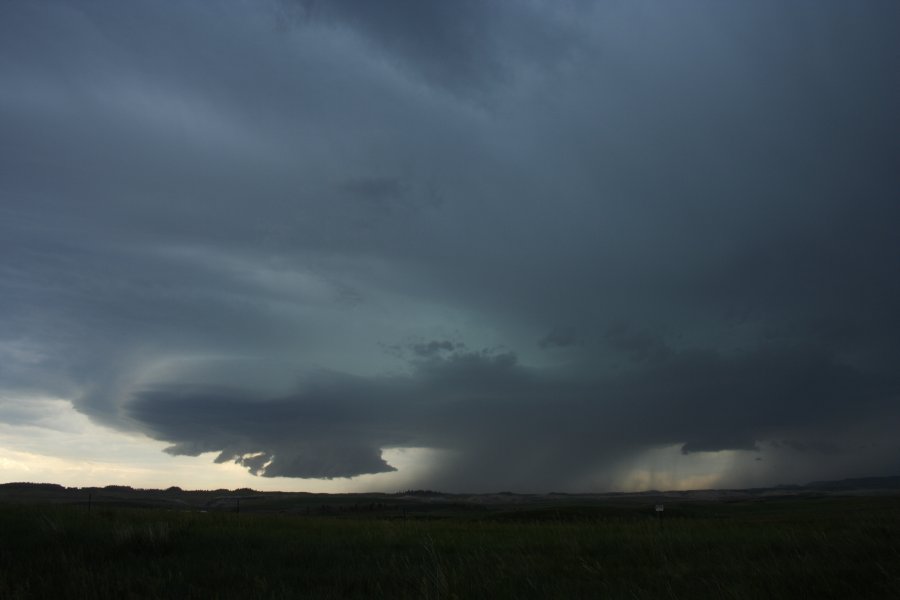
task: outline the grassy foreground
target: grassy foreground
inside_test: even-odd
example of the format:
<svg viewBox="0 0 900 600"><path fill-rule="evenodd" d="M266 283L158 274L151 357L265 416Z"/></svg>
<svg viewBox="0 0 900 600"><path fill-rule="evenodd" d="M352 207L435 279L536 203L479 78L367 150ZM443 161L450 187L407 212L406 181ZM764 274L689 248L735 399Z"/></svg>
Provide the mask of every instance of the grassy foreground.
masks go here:
<svg viewBox="0 0 900 600"><path fill-rule="evenodd" d="M96 508L90 513L78 506L0 506L0 598L548 598L900 598L900 498L881 498L812 498L667 507L666 518L659 520L643 510L617 517L591 507L563 512L550 508L423 520L407 519L187 512L125 508Z"/></svg>

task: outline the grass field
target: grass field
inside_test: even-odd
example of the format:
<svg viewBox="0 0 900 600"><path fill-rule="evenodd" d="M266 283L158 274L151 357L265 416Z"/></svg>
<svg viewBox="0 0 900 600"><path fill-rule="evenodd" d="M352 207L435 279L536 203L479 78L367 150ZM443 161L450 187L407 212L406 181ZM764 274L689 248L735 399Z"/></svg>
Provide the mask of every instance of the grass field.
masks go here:
<svg viewBox="0 0 900 600"><path fill-rule="evenodd" d="M359 513L335 516L182 511L153 509L46 505L0 505L0 598L479 598L900 598L900 500L897 496L800 498L667 505L664 518L656 519L650 505L542 506L425 518L374 517Z"/></svg>

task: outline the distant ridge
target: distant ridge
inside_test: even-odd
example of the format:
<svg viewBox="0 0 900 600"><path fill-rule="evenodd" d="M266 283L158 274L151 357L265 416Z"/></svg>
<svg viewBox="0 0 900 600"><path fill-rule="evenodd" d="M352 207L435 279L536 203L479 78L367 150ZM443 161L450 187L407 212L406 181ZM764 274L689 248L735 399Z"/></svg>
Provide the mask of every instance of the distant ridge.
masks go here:
<svg viewBox="0 0 900 600"><path fill-rule="evenodd" d="M804 484L790 484L756 488L736 488L725 490L702 489L683 491L675 491L649 490L637 492L579 493L566 493L552 492L547 496L650 496L662 494L682 494L712 492L744 492L752 494L763 492L801 492L805 491L826 492L842 492L872 490L900 490L900 476L887 476L883 477L869 477L824 481L815 481ZM149 489L137 489L123 485L110 485L102 487L88 486L77 488L67 488L59 484L49 483L12 482L0 484L0 491L28 491L61 492L79 490L87 491L92 490L116 493L146 493L172 495L199 493L274 495L280 494L301 495L311 495L306 492L261 492L246 488L235 490L183 490L177 487L171 487L165 490ZM430 490L408 490L390 494L370 494L362 493L362 495L419 497L423 498L436 497L522 496L541 496L541 494L520 494L508 491L479 494L466 494L448 493ZM318 496L355 495L353 494L311 494Z"/></svg>
<svg viewBox="0 0 900 600"><path fill-rule="evenodd" d="M853 478L834 481L821 481L811 482L801 487L814 490L834 491L855 490L900 490L900 476L891 476L887 477L877 477Z"/></svg>

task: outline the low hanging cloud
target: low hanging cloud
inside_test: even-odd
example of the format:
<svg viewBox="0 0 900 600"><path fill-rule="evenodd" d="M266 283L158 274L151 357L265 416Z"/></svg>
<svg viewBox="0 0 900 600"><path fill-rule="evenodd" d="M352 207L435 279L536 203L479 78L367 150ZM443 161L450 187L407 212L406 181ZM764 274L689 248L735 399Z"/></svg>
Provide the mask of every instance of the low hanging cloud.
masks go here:
<svg viewBox="0 0 900 600"><path fill-rule="evenodd" d="M764 348L743 356L727 357L703 351L685 352L617 376L576 380L554 372L523 367L511 353L459 352L416 359L409 375L367 378L327 372L311 377L300 391L283 397L259 398L244 390L162 385L142 391L127 406L128 415L142 424L150 435L174 443L168 452L193 455L211 451L221 452L218 461L234 460L262 476L343 477L391 470L380 457L382 448L412 446L454 450L456 458L431 474L434 484L456 483L451 473L464 472L469 484L561 488L613 464L626 451L681 443L683 453L741 450L759 451L759 440L786 440L795 448L830 447L848 451L854 440L834 434L861 414L878 414L895 422L900 416L895 402L900 380L871 378L811 348ZM510 465L522 460L530 465L526 476L510 474Z"/></svg>
<svg viewBox="0 0 900 600"><path fill-rule="evenodd" d="M753 479L737 465L722 475L730 484L775 483L814 466L817 478L896 472L900 413L900 296L896 157L900 155L898 4L831 1L725 4L645 2L389 2L276 0L179 5L11 0L0 13L0 79L0 389L3 421L21 427L45 412L28 404L60 397L96 422L168 442L171 455L211 453L265 477L335 478L391 471L384 448L432 448L443 452L417 484L450 489L576 489L586 481L599 486L655 448L680 447L683 461L723 451L759 458Z"/></svg>

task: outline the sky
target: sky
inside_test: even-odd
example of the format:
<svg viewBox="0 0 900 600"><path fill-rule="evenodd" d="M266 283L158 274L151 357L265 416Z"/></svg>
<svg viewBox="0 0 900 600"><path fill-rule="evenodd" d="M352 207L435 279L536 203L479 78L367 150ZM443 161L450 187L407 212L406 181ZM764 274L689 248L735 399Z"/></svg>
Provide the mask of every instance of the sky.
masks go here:
<svg viewBox="0 0 900 600"><path fill-rule="evenodd" d="M381 0L127 0L7 0L0 5L0 480L89 485L325 491L595 491L757 486L900 473L900 38L900 3L886 0L682 0Z"/></svg>

